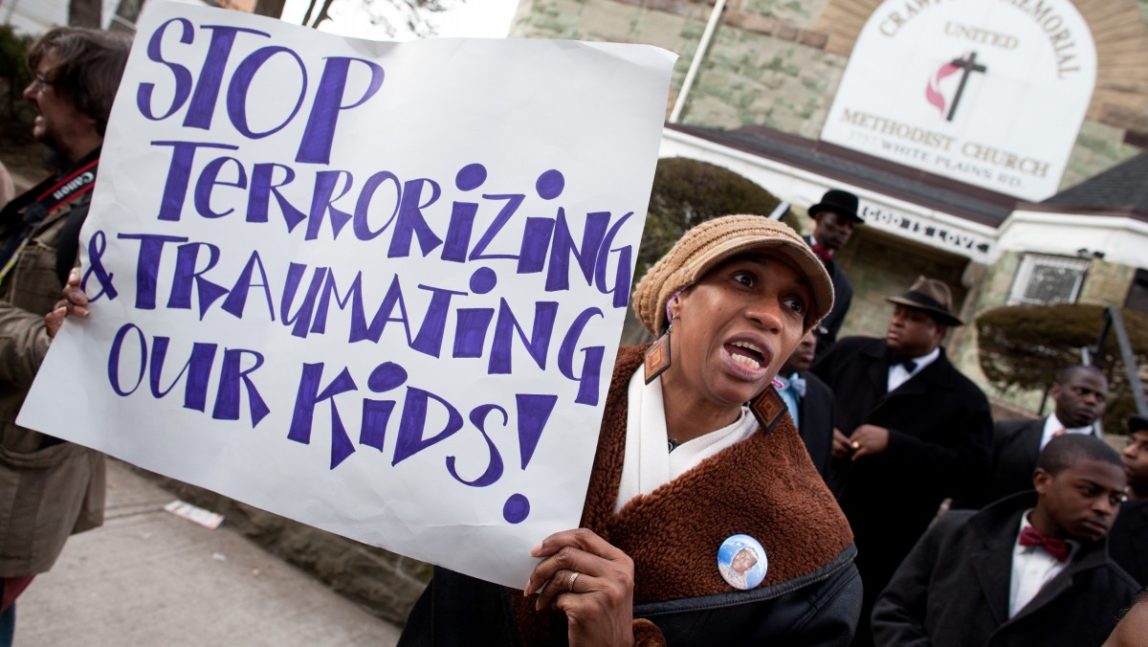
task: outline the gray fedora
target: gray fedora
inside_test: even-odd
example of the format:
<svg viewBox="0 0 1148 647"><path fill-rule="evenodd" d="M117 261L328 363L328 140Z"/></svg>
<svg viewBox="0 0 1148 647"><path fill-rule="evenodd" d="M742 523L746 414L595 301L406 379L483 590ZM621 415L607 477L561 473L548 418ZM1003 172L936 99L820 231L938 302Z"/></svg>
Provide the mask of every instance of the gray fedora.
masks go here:
<svg viewBox="0 0 1148 647"><path fill-rule="evenodd" d="M907 292L899 296L885 298L889 302L919 309L928 312L937 322L947 326L962 326L964 322L957 317L952 311L952 298L949 286L940 280L930 278L920 275Z"/></svg>

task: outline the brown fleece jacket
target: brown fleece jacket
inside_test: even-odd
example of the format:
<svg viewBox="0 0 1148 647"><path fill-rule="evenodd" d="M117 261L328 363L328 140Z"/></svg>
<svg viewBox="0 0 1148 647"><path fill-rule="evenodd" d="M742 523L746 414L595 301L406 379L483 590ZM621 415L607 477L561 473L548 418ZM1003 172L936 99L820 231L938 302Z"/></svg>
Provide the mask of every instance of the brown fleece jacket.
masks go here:
<svg viewBox="0 0 1148 647"><path fill-rule="evenodd" d="M769 433L758 433L708 459L648 495L639 495L615 515L613 511L621 478L625 448L629 380L642 361L644 347L621 347L608 394L581 524L632 557L635 567L634 604L648 603L737 591L721 578L716 557L723 540L735 534L747 534L758 540L767 552L768 568L762 587L769 587L813 572L835 560L852 542L852 533L843 514L813 466L789 415ZM541 638L537 632L549 623L521 604L518 615L523 636Z"/></svg>

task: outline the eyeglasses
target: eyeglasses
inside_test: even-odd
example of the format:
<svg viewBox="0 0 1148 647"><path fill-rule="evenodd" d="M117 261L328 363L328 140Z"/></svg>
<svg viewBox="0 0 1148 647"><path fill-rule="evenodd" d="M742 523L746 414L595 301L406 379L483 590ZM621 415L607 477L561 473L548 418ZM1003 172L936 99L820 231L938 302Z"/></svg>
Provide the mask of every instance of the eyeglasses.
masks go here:
<svg viewBox="0 0 1148 647"><path fill-rule="evenodd" d="M54 82L38 72L34 76L30 86L34 92L41 92L53 86Z"/></svg>

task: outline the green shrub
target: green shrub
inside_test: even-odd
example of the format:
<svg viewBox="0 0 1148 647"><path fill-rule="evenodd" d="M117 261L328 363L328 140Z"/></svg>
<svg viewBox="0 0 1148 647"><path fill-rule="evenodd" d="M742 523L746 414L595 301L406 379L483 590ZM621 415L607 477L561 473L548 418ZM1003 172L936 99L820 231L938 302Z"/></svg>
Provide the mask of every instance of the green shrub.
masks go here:
<svg viewBox="0 0 1148 647"><path fill-rule="evenodd" d="M35 113L31 105L22 98L23 91L31 81L32 75L27 67L26 55L32 41L30 36L16 34L11 26L0 26L0 89L3 99L0 103L0 129L5 138L18 137L26 140L30 138L31 127Z"/></svg>
<svg viewBox="0 0 1148 647"><path fill-rule="evenodd" d="M1105 307L1098 305L1059 304L1039 306L1013 306L997 308L981 314L976 320L980 367L991 384L1001 389L1043 390L1052 384L1056 372L1066 366L1080 363L1080 348L1096 346L1102 327ZM1109 334L1103 354L1092 361L1102 368L1109 379L1110 395L1103 423L1108 433L1124 433L1126 418L1135 412L1135 405L1114 332ZM1135 371L1148 364L1148 316L1129 310L1121 310L1137 365Z"/></svg>
<svg viewBox="0 0 1148 647"><path fill-rule="evenodd" d="M657 163L649 210L634 276L641 277L649 267L668 251L687 230L700 223L718 216L733 214L752 214L769 215L780 202L772 194L748 179L725 168L704 162L683 158L663 158ZM786 222L794 227L791 215L786 215Z"/></svg>

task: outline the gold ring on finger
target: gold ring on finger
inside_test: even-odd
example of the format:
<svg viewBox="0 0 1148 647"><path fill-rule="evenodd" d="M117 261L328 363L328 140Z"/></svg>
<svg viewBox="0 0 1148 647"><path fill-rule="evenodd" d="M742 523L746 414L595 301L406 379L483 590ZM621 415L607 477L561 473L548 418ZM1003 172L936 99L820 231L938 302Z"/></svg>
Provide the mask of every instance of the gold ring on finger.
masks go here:
<svg viewBox="0 0 1148 647"><path fill-rule="evenodd" d="M852 441L850 445L853 450L859 450L862 446L860 442L858 441Z"/></svg>
<svg viewBox="0 0 1148 647"><path fill-rule="evenodd" d="M578 572L572 572L569 577L567 583L568 591L573 593L575 583L578 578L581 574Z"/></svg>

